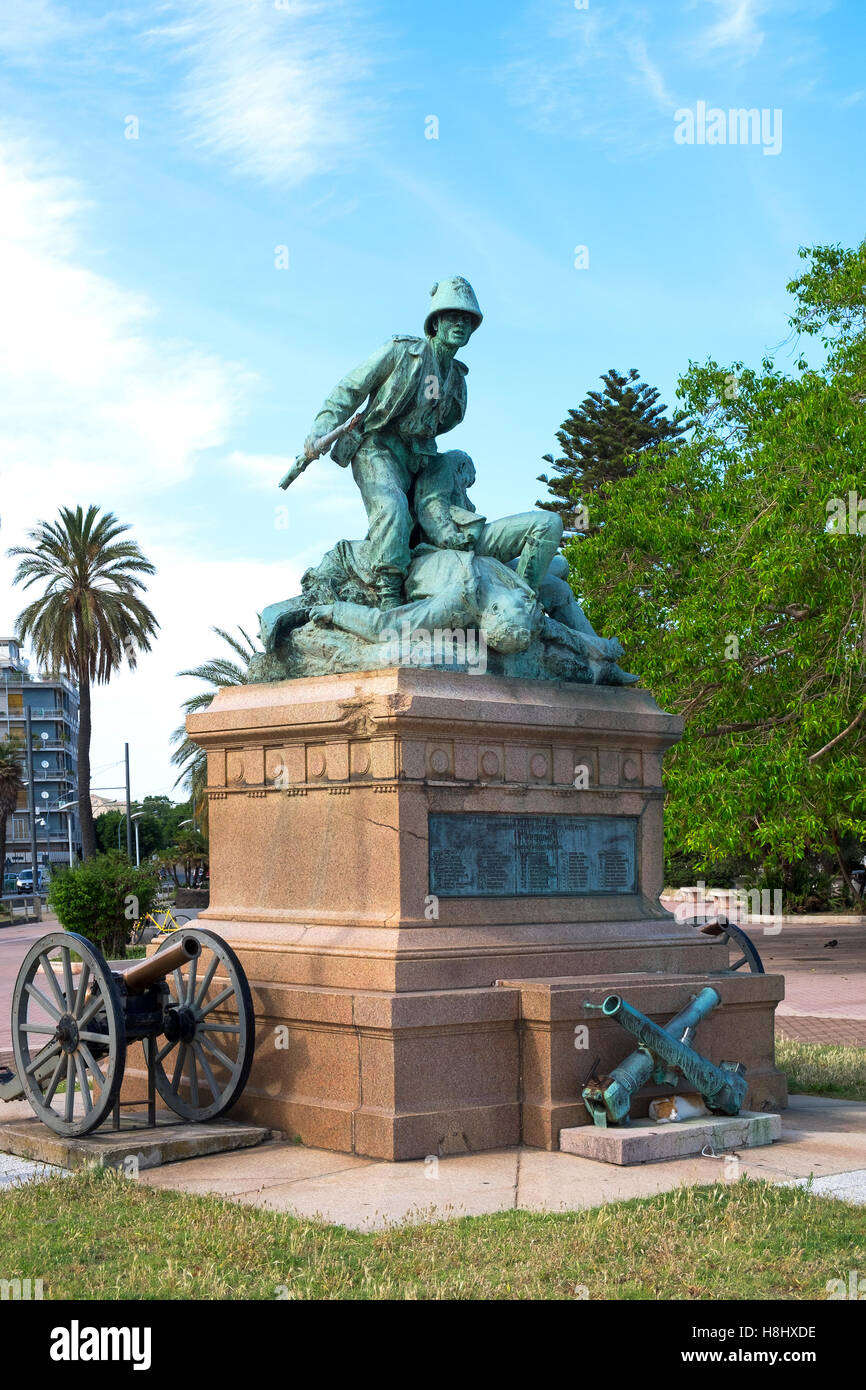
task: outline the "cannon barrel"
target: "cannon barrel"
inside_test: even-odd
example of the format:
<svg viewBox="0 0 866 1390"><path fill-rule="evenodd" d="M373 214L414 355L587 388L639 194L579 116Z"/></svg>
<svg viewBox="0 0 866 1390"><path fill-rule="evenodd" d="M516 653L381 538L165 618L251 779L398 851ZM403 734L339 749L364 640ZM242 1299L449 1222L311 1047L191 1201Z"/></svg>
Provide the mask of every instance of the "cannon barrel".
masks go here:
<svg viewBox="0 0 866 1390"><path fill-rule="evenodd" d="M181 939L144 960L139 962L122 972L127 994L134 995L144 993L150 986L162 980L173 971L200 954L201 944L195 936L183 935Z"/></svg>
<svg viewBox="0 0 866 1390"><path fill-rule="evenodd" d="M656 1066L655 1059L647 1046L643 1046L631 1054L613 1069L606 1083L588 1085L583 1092L583 1098L596 1123L605 1124L608 1117L616 1123L627 1122L632 1096L651 1079ZM685 1007L667 1023L663 1031L682 1042L689 1038L697 1024L719 1001L717 992L708 987L690 999ZM650 1022L617 995L608 995L600 1006L587 1003L586 1007L600 1010L604 1016L614 1018L627 1028L622 1015L626 1010L633 1018Z"/></svg>
<svg viewBox="0 0 866 1390"><path fill-rule="evenodd" d="M702 1019L706 1017L721 1001L717 992L712 987L705 987L690 1000L689 1004L663 1027L657 1025L616 994L607 996L601 1005L603 1016L614 1018L645 1045L650 1046L648 1039L639 1031L645 1026L654 1036L662 1034L682 1043Z"/></svg>
<svg viewBox="0 0 866 1390"><path fill-rule="evenodd" d="M689 1005L665 1027L660 1027L617 995L608 996L603 1002L602 1011L605 1016L614 1018L639 1041L642 1047L681 1072L705 1098L709 1108L729 1114L738 1114L748 1087L742 1072L731 1066L717 1066L694 1050L685 1039L700 1020L720 1003L719 995L711 987L705 987L691 1000Z"/></svg>

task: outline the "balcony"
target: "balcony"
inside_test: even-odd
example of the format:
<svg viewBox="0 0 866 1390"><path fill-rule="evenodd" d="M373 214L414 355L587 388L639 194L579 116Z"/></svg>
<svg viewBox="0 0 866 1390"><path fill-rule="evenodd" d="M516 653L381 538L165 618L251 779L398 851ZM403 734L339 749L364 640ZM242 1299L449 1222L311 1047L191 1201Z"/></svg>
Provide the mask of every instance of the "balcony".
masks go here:
<svg viewBox="0 0 866 1390"><path fill-rule="evenodd" d="M32 739L32 746L34 754L44 751L58 752L72 754L77 744L76 736L60 737L54 737L43 740L39 734L35 734ZM27 747L23 728L4 728L3 717L0 715L0 739L8 739L23 750Z"/></svg>
<svg viewBox="0 0 866 1390"><path fill-rule="evenodd" d="M61 708L53 707L41 707L29 706L32 719L60 720L77 726L72 716ZM25 708L19 709L9 709L5 711L0 711L0 718L8 719L23 722L26 717Z"/></svg>

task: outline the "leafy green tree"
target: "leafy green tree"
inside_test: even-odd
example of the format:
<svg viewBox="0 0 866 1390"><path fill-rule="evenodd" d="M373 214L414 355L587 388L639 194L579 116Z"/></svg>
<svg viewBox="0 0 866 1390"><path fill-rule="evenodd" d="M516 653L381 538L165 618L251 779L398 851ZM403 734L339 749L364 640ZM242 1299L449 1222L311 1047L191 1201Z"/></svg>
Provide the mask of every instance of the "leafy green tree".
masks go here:
<svg viewBox="0 0 866 1390"><path fill-rule="evenodd" d="M162 847L172 843L180 824L193 816L193 809L190 801L174 802L167 796L146 796L137 808L146 812L158 821L162 837Z"/></svg>
<svg viewBox="0 0 866 1390"><path fill-rule="evenodd" d="M78 804L84 859L96 853L96 832L90 799L91 683L106 683L125 661L134 670L139 652L150 650L150 640L159 625L139 594L145 587L140 576L156 572L134 541L117 539L130 528L118 521L114 515L91 504L87 509L62 507L56 522L40 522L29 534L32 547L14 546L8 553L21 558L13 581L27 587L44 580L45 591L18 616L17 633L20 639L29 638L38 662L49 670L62 672L78 682L80 713L77 752Z"/></svg>
<svg viewBox="0 0 866 1390"><path fill-rule="evenodd" d="M109 852L120 848L125 854L126 848L126 811L106 811L95 819L98 848L102 852ZM135 822L133 830L133 842L135 846L137 833L140 856L142 861L149 858L153 853L163 848L168 841L161 822L155 815L146 813ZM133 803L131 809L134 814L144 808L139 803Z"/></svg>
<svg viewBox="0 0 866 1390"><path fill-rule="evenodd" d="M823 364L812 369L802 355L792 376L765 359L759 369L691 364L679 391L696 422L690 441L655 445L596 505L597 530L568 544L573 581L597 630L619 634L627 645L628 663L663 705L685 718L684 739L665 761L668 786L667 827L673 849L711 861L747 853L757 861L779 861L788 879L801 856L832 854L850 889L850 863L844 844L861 844L866 834L866 500L862 496L866 450L866 243L853 250L823 246L801 251L809 269L787 287L794 296L793 331L823 338Z"/></svg>
<svg viewBox="0 0 866 1390"><path fill-rule="evenodd" d="M2 879L6 861L7 829L8 819L17 806L19 795L23 788L23 751L21 745L13 740L2 740L0 744L0 891L2 891Z"/></svg>
<svg viewBox="0 0 866 1390"><path fill-rule="evenodd" d="M80 933L95 943L109 959L124 959L130 932L136 920L152 909L158 890L158 874L152 866L135 867L123 852L114 851L92 857L74 866L56 869L48 889L48 903L66 930Z"/></svg>
<svg viewBox="0 0 866 1390"><path fill-rule="evenodd" d="M634 473L643 454L663 442L676 440L691 427L685 412L677 411L671 419L665 414L667 406L659 402L659 391L640 380L638 370L632 367L626 375L613 369L602 375L604 390L589 392L579 408L570 410L556 437L563 452L557 461L549 454L543 458L559 476L540 475L538 480L546 484L553 498L539 501L538 507L557 512L562 518L566 531L586 531L586 525L580 522L596 499L622 478Z"/></svg>
<svg viewBox="0 0 866 1390"><path fill-rule="evenodd" d="M177 887L182 884L197 887L202 884L208 865L207 842L200 831L189 828L178 832L174 843L162 851L159 857L159 864L170 871Z"/></svg>
<svg viewBox="0 0 866 1390"><path fill-rule="evenodd" d="M249 661L261 651L242 628L237 629L240 635L236 637L222 629L215 627L211 630L224 640L243 664L224 656L215 658L192 669L179 672L179 677L190 677L206 682L211 688L193 695L183 702L182 707L187 714L209 707L218 689L247 684ZM176 784L182 781L190 792L190 802L199 825L206 831L207 821L207 763L205 751L187 736L185 725L181 725L171 734L171 742L177 745L171 759L180 770Z"/></svg>

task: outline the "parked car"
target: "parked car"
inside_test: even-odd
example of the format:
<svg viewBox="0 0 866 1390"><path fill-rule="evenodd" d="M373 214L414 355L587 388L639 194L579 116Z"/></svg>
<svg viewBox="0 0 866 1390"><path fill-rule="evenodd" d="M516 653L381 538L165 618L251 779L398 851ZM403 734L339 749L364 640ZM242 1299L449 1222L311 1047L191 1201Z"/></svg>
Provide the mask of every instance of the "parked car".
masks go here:
<svg viewBox="0 0 866 1390"><path fill-rule="evenodd" d="M23 869L17 872L16 885L16 891L19 893L33 893L33 869ZM47 881L43 870L39 867L37 881L38 891L41 892L47 887Z"/></svg>

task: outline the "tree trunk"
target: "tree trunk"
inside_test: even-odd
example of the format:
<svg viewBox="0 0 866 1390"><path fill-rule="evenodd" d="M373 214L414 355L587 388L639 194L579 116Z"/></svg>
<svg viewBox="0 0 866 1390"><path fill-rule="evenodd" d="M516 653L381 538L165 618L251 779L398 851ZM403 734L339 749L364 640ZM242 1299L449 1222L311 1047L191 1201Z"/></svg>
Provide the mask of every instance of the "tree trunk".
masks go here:
<svg viewBox="0 0 866 1390"><path fill-rule="evenodd" d="M127 958L127 945L129 934L129 922L124 922L122 926L117 927L109 938L108 951L108 958L114 960L122 960Z"/></svg>
<svg viewBox="0 0 866 1390"><path fill-rule="evenodd" d="M0 895L2 895L3 881L5 873L5 866L7 843L7 824L8 814L4 807L0 805Z"/></svg>
<svg viewBox="0 0 866 1390"><path fill-rule="evenodd" d="M837 861L839 868L847 889L849 904L854 902L855 898L855 891L853 881L844 860L841 850L838 834L835 828L832 828L831 834Z"/></svg>
<svg viewBox="0 0 866 1390"><path fill-rule="evenodd" d="M95 857L97 850L95 824L90 797L91 778L90 763L91 721L91 692L88 672L81 662L78 673L80 706L77 746L78 796L78 809L82 835L82 853L85 860Z"/></svg>

